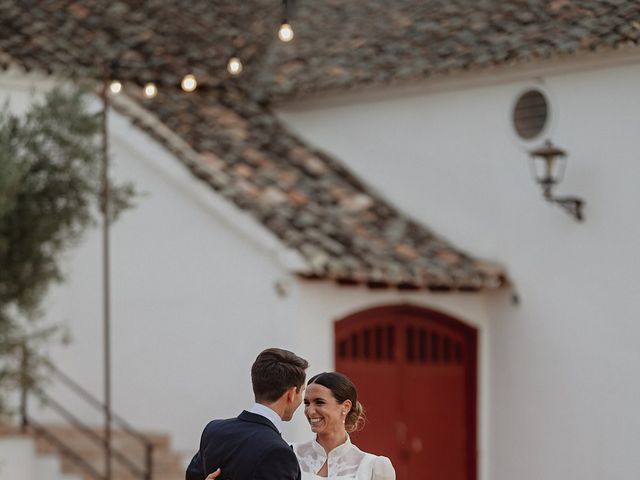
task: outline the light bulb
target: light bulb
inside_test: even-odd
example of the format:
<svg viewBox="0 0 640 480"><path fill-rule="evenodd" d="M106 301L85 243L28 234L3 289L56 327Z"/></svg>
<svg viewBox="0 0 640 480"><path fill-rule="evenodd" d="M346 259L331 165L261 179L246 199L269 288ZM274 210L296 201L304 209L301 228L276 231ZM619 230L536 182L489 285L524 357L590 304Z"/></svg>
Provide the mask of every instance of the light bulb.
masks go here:
<svg viewBox="0 0 640 480"><path fill-rule="evenodd" d="M239 58L234 56L229 59L227 67L228 72L233 75L237 75L241 73L243 68L242 62L241 62Z"/></svg>
<svg viewBox="0 0 640 480"><path fill-rule="evenodd" d="M294 32L290 24L283 22L280 27L278 32L278 36L280 40L284 42L288 42L292 40L294 36Z"/></svg>
<svg viewBox="0 0 640 480"><path fill-rule="evenodd" d="M121 82L115 80L111 82L109 87L110 91L114 94L117 94L121 92L122 88L122 86Z"/></svg>
<svg viewBox="0 0 640 480"><path fill-rule="evenodd" d="M194 75L190 74L188 74L183 78L181 84L181 88L186 92L192 92L196 89L197 85L197 82Z"/></svg>
<svg viewBox="0 0 640 480"><path fill-rule="evenodd" d="M158 91L158 90L155 84L150 82L145 85L143 91L145 97L149 98L153 98L157 95Z"/></svg>

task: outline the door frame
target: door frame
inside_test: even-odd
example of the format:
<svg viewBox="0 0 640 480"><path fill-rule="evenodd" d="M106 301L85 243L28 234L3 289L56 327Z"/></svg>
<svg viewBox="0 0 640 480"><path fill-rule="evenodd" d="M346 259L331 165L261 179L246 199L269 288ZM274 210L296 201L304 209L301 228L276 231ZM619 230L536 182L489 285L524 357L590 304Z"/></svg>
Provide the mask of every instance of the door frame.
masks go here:
<svg viewBox="0 0 640 480"><path fill-rule="evenodd" d="M469 440L467 444L467 479L472 480L478 480L478 470L478 402L478 328L451 315L432 308L406 303L401 304L391 304L362 309L333 321L334 330L333 352L334 370L338 354L336 330L340 322L363 322L372 316L384 315L395 316L407 315L417 317L422 317L427 320L455 330L464 335L467 340L469 349L468 368L466 376L467 398L466 406L467 420L467 430L469 434Z"/></svg>

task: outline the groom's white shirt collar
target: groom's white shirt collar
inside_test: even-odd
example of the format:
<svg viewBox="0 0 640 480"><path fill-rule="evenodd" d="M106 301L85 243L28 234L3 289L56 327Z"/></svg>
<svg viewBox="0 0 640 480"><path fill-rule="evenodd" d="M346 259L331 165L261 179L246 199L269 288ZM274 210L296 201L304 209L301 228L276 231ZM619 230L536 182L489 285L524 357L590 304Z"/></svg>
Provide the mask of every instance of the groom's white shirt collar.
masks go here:
<svg viewBox="0 0 640 480"><path fill-rule="evenodd" d="M283 422L279 415L274 411L268 407L259 403L255 403L248 411L252 413L260 415L266 418L273 423L276 428L280 433L282 432Z"/></svg>

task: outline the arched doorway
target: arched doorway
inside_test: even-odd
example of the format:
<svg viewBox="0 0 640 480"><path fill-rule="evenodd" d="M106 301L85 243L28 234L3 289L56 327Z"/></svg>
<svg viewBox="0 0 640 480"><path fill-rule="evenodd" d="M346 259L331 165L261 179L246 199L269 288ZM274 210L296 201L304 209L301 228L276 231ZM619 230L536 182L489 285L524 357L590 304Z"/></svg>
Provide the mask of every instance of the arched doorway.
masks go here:
<svg viewBox="0 0 640 480"><path fill-rule="evenodd" d="M374 308L357 313L335 322L335 357L336 369L350 377L358 387L360 399L365 407L368 420L365 430L353 435L354 443L364 450L390 457L400 480L427 478L437 480L476 480L477 330L452 317L432 310L406 305Z"/></svg>

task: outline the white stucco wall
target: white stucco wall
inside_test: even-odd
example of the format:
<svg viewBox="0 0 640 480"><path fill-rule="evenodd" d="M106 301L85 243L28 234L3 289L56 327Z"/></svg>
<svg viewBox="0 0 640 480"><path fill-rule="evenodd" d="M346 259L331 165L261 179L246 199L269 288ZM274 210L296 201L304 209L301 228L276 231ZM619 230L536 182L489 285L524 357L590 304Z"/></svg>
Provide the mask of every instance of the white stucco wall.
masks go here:
<svg viewBox="0 0 640 480"><path fill-rule="evenodd" d="M487 383L489 342L484 298L474 294L456 295L371 290L294 279L289 273L293 256L252 220L192 177L179 162L118 114L112 114L110 125L113 176L119 180L131 180L142 194L135 209L124 213L112 230L112 383L114 409L138 428L169 433L176 448L188 457L196 449L202 427L210 418L231 416L251 404L249 368L257 353L268 345L289 348L310 360L310 374L333 368L333 321L354 312L379 305L406 302L442 310L480 328L480 436L481 462L484 466L489 406ZM74 339L68 347L53 348L53 360L62 370L100 398L103 391L103 351L101 238L99 229L92 230L78 247L68 252L64 265L68 281L52 289L45 304L46 318L53 322L65 322ZM51 85L51 81L18 75L0 76L0 94L10 97L12 109L21 111L28 105L31 88ZM56 387L53 392L82 417L99 426L102 417ZM309 428L300 411L285 431L285 438L298 441L309 437ZM280 281L288 293L282 296L275 292L274 283Z"/></svg>
<svg viewBox="0 0 640 480"><path fill-rule="evenodd" d="M290 300L277 295L273 283L289 275L279 260L283 252L274 239L241 212L220 199L207 187L190 174L177 160L118 115L113 113L110 124L113 176L120 180L131 180L142 194L137 200L135 209L125 212L112 228L112 374L113 408L137 428L170 433L177 450L193 453L197 447L202 428L210 418L232 416L252 404L249 367L261 349L275 345L295 349L291 326ZM68 253L64 266L68 281L53 288L44 305L47 320L64 323L69 327L74 341L67 347L53 349L53 359L66 373L101 399L103 390L103 351L101 233L96 229L89 233L79 246ZM31 78L4 78L0 90L17 112L23 109L30 99ZM99 426L102 418L57 388L55 393L75 412Z"/></svg>
<svg viewBox="0 0 640 480"><path fill-rule="evenodd" d="M489 372L481 372L490 393L481 396L490 402L488 424L488 462L480 470L484 480L536 480L541 478L632 479L640 469L638 450L640 384L635 379L640 371L640 322L640 284L637 280L640 262L637 252L640 230L634 214L640 199L637 183L640 176L640 61L631 64L581 71L556 73L552 70L509 82L495 74L493 82L459 82L454 89L442 80L435 89L426 81L423 89L396 90L289 105L281 109L281 117L303 137L339 158L399 207L471 253L499 261L507 266L522 303L515 308L504 293L490 297L488 305ZM545 203L527 168L527 152L547 137L569 153L566 177L557 194L576 195L586 199L585 222L580 225L558 208ZM518 95L531 86L541 87L551 100L551 126L537 142L519 142L510 124L511 109Z"/></svg>
<svg viewBox="0 0 640 480"><path fill-rule="evenodd" d="M118 116L112 117L114 176L132 180L146 195L113 226L113 392L115 409L141 428L170 432L179 451L192 452L203 425L212 417L233 415L250 403L249 367L259 349L273 344L290 348L311 360L311 372L332 368L332 320L375 305L406 301L450 313L480 328L479 454L481 479L598 478L627 479L640 469L636 446L640 417L634 408L640 398L640 386L634 381L640 367L637 348L640 287L634 276L640 264L634 249L640 229L632 220L640 195L635 183L639 177L640 66L634 65L578 73L548 74L525 80L451 90L395 91L393 95L342 99L336 104L289 106L281 116L312 143L335 154L391 201L474 255L495 259L507 265L522 302L513 307L506 292L490 296L384 292L293 280L288 297L277 296L273 284L287 276L277 245L260 228L193 179L177 161ZM69 282L53 289L46 306L49 320L67 320L76 341L53 355L62 368L99 396L102 391L102 336L99 232L94 232L68 257ZM587 200L585 224L577 224L560 210L545 203L529 175L526 151L536 144L518 142L508 120L515 97L528 86L541 86L552 100L552 121L547 136L569 153L568 171L558 193L579 195ZM0 90L9 95L16 110L27 102L28 82L2 81ZM307 428L300 413L284 433L293 440L306 438Z"/></svg>
<svg viewBox="0 0 640 480"><path fill-rule="evenodd" d="M0 480L33 480L35 468L34 454L35 450L32 440L24 437L16 437L14 438L0 438Z"/></svg>

